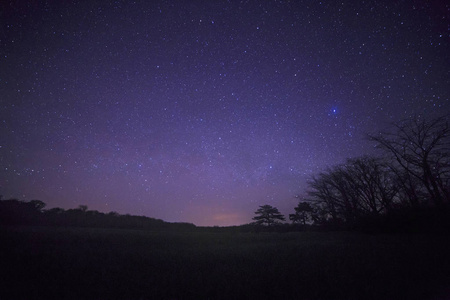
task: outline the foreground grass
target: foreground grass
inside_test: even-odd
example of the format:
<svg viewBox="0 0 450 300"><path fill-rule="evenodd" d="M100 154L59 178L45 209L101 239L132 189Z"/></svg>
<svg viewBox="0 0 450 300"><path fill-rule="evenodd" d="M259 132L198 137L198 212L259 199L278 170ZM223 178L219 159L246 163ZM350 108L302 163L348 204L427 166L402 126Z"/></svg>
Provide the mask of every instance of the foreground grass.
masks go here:
<svg viewBox="0 0 450 300"><path fill-rule="evenodd" d="M0 229L0 292L0 299L448 299L450 291L450 242L447 236L403 235L388 236L382 235L375 236L351 233L268 233L156 232L133 230L101 229L16 227Z"/></svg>

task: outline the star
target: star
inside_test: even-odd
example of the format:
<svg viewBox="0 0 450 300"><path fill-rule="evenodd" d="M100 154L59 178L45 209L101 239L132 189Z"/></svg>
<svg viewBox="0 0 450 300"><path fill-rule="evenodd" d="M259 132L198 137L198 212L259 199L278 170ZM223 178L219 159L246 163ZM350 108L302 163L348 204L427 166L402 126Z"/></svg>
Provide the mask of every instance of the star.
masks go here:
<svg viewBox="0 0 450 300"><path fill-rule="evenodd" d="M429 3L421 4L420 13L408 3L380 3L374 0L358 3L345 0L337 2L270 2L262 6L257 2L169 3L162 1L125 3L119 8L113 3L79 3L72 2L39 4L17 3L4 7L1 36L0 85L2 92L0 108L0 194L7 198L41 199L50 207L74 208L84 204L94 210L143 215L169 221L189 222L199 225L245 224L249 222L256 207L263 204L275 205L284 214L292 213L292 197L306 190L308 178L328 167L354 157L374 153L373 145L363 137L366 133L383 130L388 123L418 114L431 118L450 111L448 71L449 52L448 21L444 11Z"/></svg>

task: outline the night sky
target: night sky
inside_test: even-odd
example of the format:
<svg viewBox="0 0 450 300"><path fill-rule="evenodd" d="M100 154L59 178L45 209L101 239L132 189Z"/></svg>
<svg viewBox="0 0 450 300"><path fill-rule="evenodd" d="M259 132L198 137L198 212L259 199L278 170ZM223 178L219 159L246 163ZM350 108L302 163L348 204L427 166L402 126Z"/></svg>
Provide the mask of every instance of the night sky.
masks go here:
<svg viewBox="0 0 450 300"><path fill-rule="evenodd" d="M278 207L286 215L293 212L298 200L293 196L305 193L307 179L327 167L359 155L377 153L373 144L365 139L365 134L385 129L388 124L415 115L431 118L450 112L450 46L450 6L446 1L81 1L2 1L0 17L0 193L3 197L24 200L40 199L49 207L75 208L82 204L94 210L152 217L172 222L189 222L199 225L235 225L249 223L259 205L268 204Z"/></svg>

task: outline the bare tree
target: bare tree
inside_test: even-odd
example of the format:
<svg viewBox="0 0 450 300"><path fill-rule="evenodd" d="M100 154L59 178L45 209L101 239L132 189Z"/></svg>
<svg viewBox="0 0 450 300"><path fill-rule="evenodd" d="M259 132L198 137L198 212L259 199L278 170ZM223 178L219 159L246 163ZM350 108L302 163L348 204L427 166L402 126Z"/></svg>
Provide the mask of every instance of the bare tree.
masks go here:
<svg viewBox="0 0 450 300"><path fill-rule="evenodd" d="M394 177L387 164L386 164L381 160L373 157L366 156L348 160L345 166L345 171L341 173L348 185L350 190L353 191L353 198L356 208L364 213L377 214L391 209L395 197L398 193L398 188L394 181Z"/></svg>
<svg viewBox="0 0 450 300"><path fill-rule="evenodd" d="M429 199L437 206L442 206L445 202L450 204L450 192L449 188L450 180L450 129L447 116L440 117L427 122L419 116L394 124L394 130L390 132L381 133L377 135L369 135L370 140L377 142L379 147L389 153L395 163L394 168L407 194L411 197L410 202L415 203L421 200L422 189L427 195ZM420 187L414 185L414 183L420 183Z"/></svg>
<svg viewBox="0 0 450 300"><path fill-rule="evenodd" d="M376 215L387 212L392 207L398 192L398 188L395 182L395 178L387 165L380 159L366 156L354 159L350 159L344 164L335 166L328 169L312 179L309 183L309 194L315 202L319 204L321 208L327 210L332 221L344 220L350 222L367 215Z"/></svg>

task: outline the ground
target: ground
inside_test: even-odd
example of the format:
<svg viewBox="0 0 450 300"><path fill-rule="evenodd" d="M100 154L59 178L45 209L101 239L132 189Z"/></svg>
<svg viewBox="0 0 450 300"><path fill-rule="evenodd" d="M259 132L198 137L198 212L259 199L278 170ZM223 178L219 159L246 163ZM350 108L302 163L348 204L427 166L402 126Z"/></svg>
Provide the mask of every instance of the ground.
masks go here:
<svg viewBox="0 0 450 300"><path fill-rule="evenodd" d="M156 232L136 230L35 227L7 227L0 230L0 264L2 268L0 299L431 299L448 299L450 290L450 241L446 235L374 235L339 232L241 233L200 230L189 232Z"/></svg>

